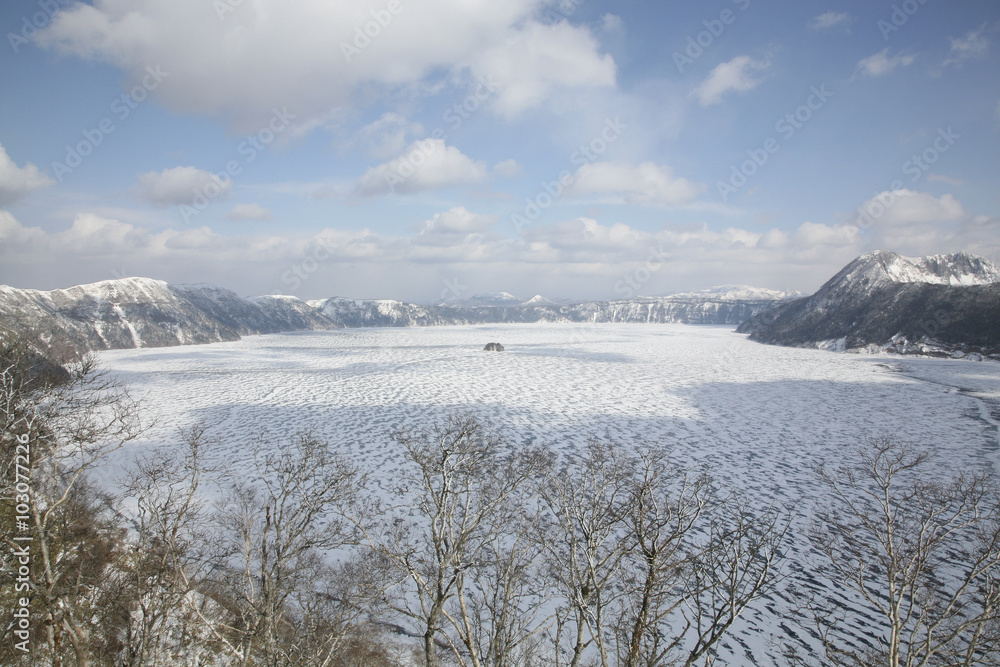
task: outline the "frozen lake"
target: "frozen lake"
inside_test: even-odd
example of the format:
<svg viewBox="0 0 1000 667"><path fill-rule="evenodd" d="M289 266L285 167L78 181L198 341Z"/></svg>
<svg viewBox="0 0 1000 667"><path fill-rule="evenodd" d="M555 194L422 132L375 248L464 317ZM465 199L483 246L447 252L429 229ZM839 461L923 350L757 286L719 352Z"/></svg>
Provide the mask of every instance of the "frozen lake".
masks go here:
<svg viewBox="0 0 1000 667"><path fill-rule="evenodd" d="M594 436L625 444L665 443L693 466L705 466L721 487L740 489L766 504L774 500L802 510L804 522L815 499L815 464L848 462L863 436L888 433L935 452L937 470L994 467L1000 462L1000 364L858 355L756 345L728 328L675 325L550 325L538 324L414 329L361 329L260 336L229 344L104 352L102 363L126 380L160 418L156 429L122 456L149 445L174 441L178 428L204 420L224 442L211 456L237 463L246 458L249 436L262 428L279 439L307 427L383 479L391 479L404 461L390 435L398 428L427 426L457 412L474 412L502 428L511 440L540 442L569 453ZM795 575L783 593L747 615L723 650L760 664L770 664L768 638L774 632L802 632L787 610L798 605ZM802 537L789 553L795 572L808 571L812 556ZM504 353L482 352L486 343L496 341L507 347Z"/></svg>

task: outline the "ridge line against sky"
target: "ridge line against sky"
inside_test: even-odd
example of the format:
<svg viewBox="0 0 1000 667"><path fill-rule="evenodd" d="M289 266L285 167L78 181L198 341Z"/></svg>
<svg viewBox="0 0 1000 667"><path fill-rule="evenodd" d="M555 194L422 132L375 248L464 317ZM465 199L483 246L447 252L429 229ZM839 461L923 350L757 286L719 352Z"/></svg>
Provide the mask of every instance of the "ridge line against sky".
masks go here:
<svg viewBox="0 0 1000 667"><path fill-rule="evenodd" d="M245 295L290 294L306 299L339 295L426 303L491 291L588 300L666 294L731 283L810 293L854 257L880 247L914 257L966 250L1000 262L1000 4L983 0L834 1L811 3L717 0L685 6L581 0L365 0L347 3L318 0L92 0L13 0L0 8L0 86L0 284L48 289L136 274L178 283L211 282Z"/></svg>

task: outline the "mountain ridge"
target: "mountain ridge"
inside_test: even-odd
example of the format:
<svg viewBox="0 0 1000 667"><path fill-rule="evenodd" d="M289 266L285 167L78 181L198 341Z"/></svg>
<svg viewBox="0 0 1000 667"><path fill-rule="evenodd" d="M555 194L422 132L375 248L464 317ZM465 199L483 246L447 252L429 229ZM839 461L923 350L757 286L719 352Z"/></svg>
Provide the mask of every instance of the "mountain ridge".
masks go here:
<svg viewBox="0 0 1000 667"><path fill-rule="evenodd" d="M864 254L850 262L811 296L785 302L770 311L758 314L739 325L736 332L749 334L750 339L764 343L791 346L813 346L844 350L868 350L937 356L1000 355L1000 268L990 261L967 252L911 258L882 250Z"/></svg>
<svg viewBox="0 0 1000 667"><path fill-rule="evenodd" d="M565 305L537 297L525 302L505 293L478 296L472 304L419 305L390 299L359 300L340 297L308 301L285 295L242 297L227 289L207 284L171 284L150 278L123 278L47 291L19 289L0 285L0 323L6 328L22 332L35 340L36 347L57 358L74 358L93 351L234 341L245 335L352 327L434 326L550 322L614 322L734 325L778 303L773 299L745 300L715 297L643 297L614 301L588 301Z"/></svg>
<svg viewBox="0 0 1000 667"><path fill-rule="evenodd" d="M340 297L306 301L288 295L268 295L244 298L228 289L207 284L172 284L149 278L123 278L46 291L0 286L0 327L28 334L40 350L59 358L74 358L91 351L235 341L246 335L356 327L440 326L515 323L675 323L736 326L756 341L774 344L953 355L962 350L1000 356L1000 266L970 253L909 258L882 249L854 259L810 297L790 298L790 293L738 285L726 285L668 296L560 303L537 295L525 302L507 293L479 294L466 302L423 305L388 299L352 299Z"/></svg>

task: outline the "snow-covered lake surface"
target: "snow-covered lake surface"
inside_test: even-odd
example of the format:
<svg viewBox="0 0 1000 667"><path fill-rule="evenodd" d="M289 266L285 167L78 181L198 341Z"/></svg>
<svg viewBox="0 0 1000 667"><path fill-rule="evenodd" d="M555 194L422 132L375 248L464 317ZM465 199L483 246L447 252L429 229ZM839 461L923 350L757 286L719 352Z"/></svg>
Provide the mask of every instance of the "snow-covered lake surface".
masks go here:
<svg viewBox="0 0 1000 667"><path fill-rule="evenodd" d="M675 325L550 325L538 324L411 329L361 329L259 336L237 342L201 346L105 352L101 362L133 386L159 418L156 428L118 457L119 463L148 445L175 441L177 429L204 420L223 441L212 456L238 465L249 456L248 444L254 432L264 428L278 441L300 429L312 429L385 481L392 479L405 462L390 434L398 428L428 426L456 412L474 412L502 428L511 440L540 442L569 453L594 436L626 444L665 443L693 466L706 466L721 487L742 490L766 504L776 500L802 512L802 529L817 498L815 465L848 463L865 435L892 434L934 452L937 471L1000 466L1000 364L844 354L757 345L728 328ZM721 651L726 663L771 665L771 635L808 637L808 620L788 611L804 603L801 575L809 572L814 557L803 536L789 550L793 575L782 593L749 612ZM484 344L495 341L507 347L504 353L482 352Z"/></svg>

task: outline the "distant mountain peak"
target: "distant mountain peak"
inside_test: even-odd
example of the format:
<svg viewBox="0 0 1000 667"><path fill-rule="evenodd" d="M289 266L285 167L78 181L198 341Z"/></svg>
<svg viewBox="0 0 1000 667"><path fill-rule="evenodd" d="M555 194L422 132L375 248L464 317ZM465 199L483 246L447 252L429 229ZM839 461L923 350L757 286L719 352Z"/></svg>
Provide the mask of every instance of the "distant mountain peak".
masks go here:
<svg viewBox="0 0 1000 667"><path fill-rule="evenodd" d="M790 292L743 285L721 285L695 291L670 294L666 298L677 299L713 299L729 301L777 301L802 296L798 291Z"/></svg>
<svg viewBox="0 0 1000 667"><path fill-rule="evenodd" d="M514 306L521 305L522 301L517 297L507 292L487 292L476 294L462 302L462 305L471 306Z"/></svg>
<svg viewBox="0 0 1000 667"><path fill-rule="evenodd" d="M537 294L530 299L522 303L521 305L526 306L548 306L557 305L556 302L549 299L541 295Z"/></svg>

